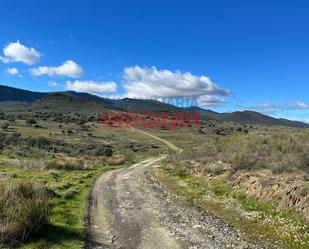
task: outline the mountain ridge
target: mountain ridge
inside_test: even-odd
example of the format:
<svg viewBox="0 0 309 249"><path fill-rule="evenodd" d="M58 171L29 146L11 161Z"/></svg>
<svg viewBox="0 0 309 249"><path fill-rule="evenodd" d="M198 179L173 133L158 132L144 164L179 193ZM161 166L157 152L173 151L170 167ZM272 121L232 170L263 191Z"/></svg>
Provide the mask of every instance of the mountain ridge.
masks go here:
<svg viewBox="0 0 309 249"><path fill-rule="evenodd" d="M5 105L13 106L15 101L19 109L23 105L28 110L32 108L37 109L43 109L48 107L49 109L61 111L63 109L57 107L61 102L60 106L65 106L66 111L70 111L88 109L94 112L98 112L110 110L129 112L135 112L139 113L144 112L167 112L171 113L179 111L196 111L200 113L203 119L207 119L225 121L230 121L240 123L252 124L271 125L297 127L302 128L309 127L309 124L298 121L294 121L281 118L276 118L257 112L249 110L231 112L229 113L220 113L194 106L190 107L179 107L155 100L145 99L134 99L130 98L116 99L110 99L87 93L70 91L50 92L35 92L7 86L3 85L0 85L0 110ZM56 104L58 100L58 105Z"/></svg>

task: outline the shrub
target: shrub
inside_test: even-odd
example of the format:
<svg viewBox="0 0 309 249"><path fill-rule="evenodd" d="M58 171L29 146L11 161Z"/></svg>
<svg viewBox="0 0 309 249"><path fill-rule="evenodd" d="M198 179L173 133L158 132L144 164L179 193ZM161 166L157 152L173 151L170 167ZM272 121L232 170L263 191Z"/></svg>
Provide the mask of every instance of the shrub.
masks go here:
<svg viewBox="0 0 309 249"><path fill-rule="evenodd" d="M8 129L9 125L9 123L7 122L1 124L1 129L5 130Z"/></svg>
<svg viewBox="0 0 309 249"><path fill-rule="evenodd" d="M86 163L84 160L80 159L63 159L59 160L55 159L56 160L50 160L46 162L45 167L47 169L54 169L58 170L62 169L67 170L82 170L86 168Z"/></svg>
<svg viewBox="0 0 309 249"><path fill-rule="evenodd" d="M97 156L104 156L111 157L113 154L113 150L111 146L104 145L100 145L95 149L94 150L94 155Z"/></svg>
<svg viewBox="0 0 309 249"><path fill-rule="evenodd" d="M6 119L5 114L4 112L0 111L0 120L5 120Z"/></svg>
<svg viewBox="0 0 309 249"><path fill-rule="evenodd" d="M125 161L126 161L130 162L134 160L135 158L135 153L131 151L127 151L124 153Z"/></svg>
<svg viewBox="0 0 309 249"><path fill-rule="evenodd" d="M18 241L22 242L28 239L30 235L40 230L48 221L50 213L49 197L45 187L35 182L27 180L28 181L14 181L0 181L0 188L0 243L13 244Z"/></svg>
<svg viewBox="0 0 309 249"><path fill-rule="evenodd" d="M33 118L29 118L26 120L26 124L28 125L32 125L37 123L37 121Z"/></svg>
<svg viewBox="0 0 309 249"><path fill-rule="evenodd" d="M68 135L70 135L74 133L73 130L74 129L67 129L67 131L66 131Z"/></svg>
<svg viewBox="0 0 309 249"><path fill-rule="evenodd" d="M248 134L224 136L217 136L213 138L208 138L207 142L203 146L199 146L195 148L189 148L182 153L174 156L173 163L186 165L186 162L191 161L197 162L195 167L191 162L190 170L200 172L209 172L210 165L219 161L229 165L233 172L240 170L252 170L264 168L270 170L274 173L290 172L292 171L301 170L305 172L309 172L309 134L305 132L299 134L274 132L268 135L260 134Z"/></svg>
<svg viewBox="0 0 309 249"><path fill-rule="evenodd" d="M15 116L11 116L8 118L8 122L9 121L12 123L16 122L15 121Z"/></svg>

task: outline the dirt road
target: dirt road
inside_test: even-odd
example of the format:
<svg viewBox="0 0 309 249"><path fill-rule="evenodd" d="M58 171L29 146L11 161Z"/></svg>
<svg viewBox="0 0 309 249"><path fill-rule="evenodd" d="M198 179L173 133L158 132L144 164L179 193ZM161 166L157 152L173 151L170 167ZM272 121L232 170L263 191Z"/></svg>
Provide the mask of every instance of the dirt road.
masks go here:
<svg viewBox="0 0 309 249"><path fill-rule="evenodd" d="M155 158L149 158L128 168L124 168L106 173L97 179L93 188L89 210L88 232L89 234L86 248L92 248L153 249L164 249L205 248L209 249L238 248L249 248L246 242L241 241L234 229L227 225L222 221L209 215L202 214L193 208L178 204L171 193L147 172L148 169L166 156L162 156ZM157 137L141 131L137 131L143 133L165 143L178 153L179 148L169 142Z"/></svg>

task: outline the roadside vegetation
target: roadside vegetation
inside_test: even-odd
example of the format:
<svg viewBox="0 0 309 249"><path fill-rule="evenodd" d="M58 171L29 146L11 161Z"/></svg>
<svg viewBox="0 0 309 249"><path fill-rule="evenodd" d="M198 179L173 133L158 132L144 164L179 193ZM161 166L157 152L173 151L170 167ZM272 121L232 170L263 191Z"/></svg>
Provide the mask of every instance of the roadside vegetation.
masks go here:
<svg viewBox="0 0 309 249"><path fill-rule="evenodd" d="M15 241L25 241L31 234L40 230L48 222L50 213L49 196L43 185L28 180L24 181L14 180L5 180L0 182L0 223L1 227L0 234L0 242L12 244Z"/></svg>
<svg viewBox="0 0 309 249"><path fill-rule="evenodd" d="M1 235L3 247L22 246L26 248L82 248L85 236L84 218L87 198L89 189L94 178L100 174L113 169L117 166L95 166L83 169L79 167L53 168L44 169L34 166L29 169L23 169L6 163L6 165L1 167L1 171L5 176L3 183L10 201L6 200L7 206L2 206L4 215L1 220L4 224L10 221L11 226L7 226L8 229L2 231ZM11 195L16 189L22 189L15 195ZM35 192L31 197L31 191Z"/></svg>
<svg viewBox="0 0 309 249"><path fill-rule="evenodd" d="M244 192L233 189L233 185L223 177L216 177L206 180L203 178L191 175L185 171L175 168L169 164L163 164L152 173L178 195L178 198L189 203L203 211L209 211L214 215L222 219L227 223L235 227L243 238L250 240L267 248L282 248L305 249L309 247L309 224L301 213L292 208L278 209L275 203L263 201L253 196L248 195Z"/></svg>
<svg viewBox="0 0 309 249"><path fill-rule="evenodd" d="M207 210L236 227L245 238L265 244L269 248L283 248L304 249L309 247L309 134L308 130L258 126L252 128L247 126L248 132L238 129L239 125L231 128L230 124L216 124L215 127L206 127L199 131L200 137L190 146L185 146L183 153L171 155L161 166L154 169L153 174L163 182L181 198L202 210ZM233 132L218 135L216 129ZM165 132L165 136L172 136L172 133ZM180 132L177 139L181 140ZM187 137L184 132L182 137Z"/></svg>
<svg viewBox="0 0 309 249"><path fill-rule="evenodd" d="M0 248L11 248L15 247L28 249L47 248L82 248L85 240L85 224L86 204L90 188L94 179L104 172L129 165L147 156L160 154L166 151L164 147L147 138L140 139L140 135L130 130L111 128L102 128L94 114L69 114L65 116L59 113L36 113L31 111L27 113L0 113Z"/></svg>
<svg viewBox="0 0 309 249"><path fill-rule="evenodd" d="M277 132L273 132L266 134L260 134L256 133L245 135L234 134L229 136L216 136L206 138L207 142L200 146L185 150L182 154L172 157L173 163L179 162L184 167L183 161L194 160L197 164L189 164L187 170L196 171L195 174L199 174L216 173L212 171L222 172L224 166L229 166L232 173L243 170L269 169L275 174L286 172L290 172L297 171L305 173L309 173L309 132L304 132L299 133Z"/></svg>

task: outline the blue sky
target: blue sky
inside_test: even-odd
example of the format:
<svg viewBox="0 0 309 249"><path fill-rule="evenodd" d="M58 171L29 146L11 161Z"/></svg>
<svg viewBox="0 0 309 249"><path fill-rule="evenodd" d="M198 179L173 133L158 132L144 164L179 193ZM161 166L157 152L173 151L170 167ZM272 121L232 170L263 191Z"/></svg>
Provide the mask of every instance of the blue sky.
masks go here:
<svg viewBox="0 0 309 249"><path fill-rule="evenodd" d="M90 92L104 96L149 97L153 96L196 97L204 107L222 112L246 109L252 109L278 117L309 121L309 17L308 13L309 1L304 0L292 1L256 0L248 1L244 0L232 1L227 0L199 1L164 0L148 1L137 0L89 1L68 0L64 1L5 0L1 2L0 29L0 84L38 91L54 91L70 89Z"/></svg>

